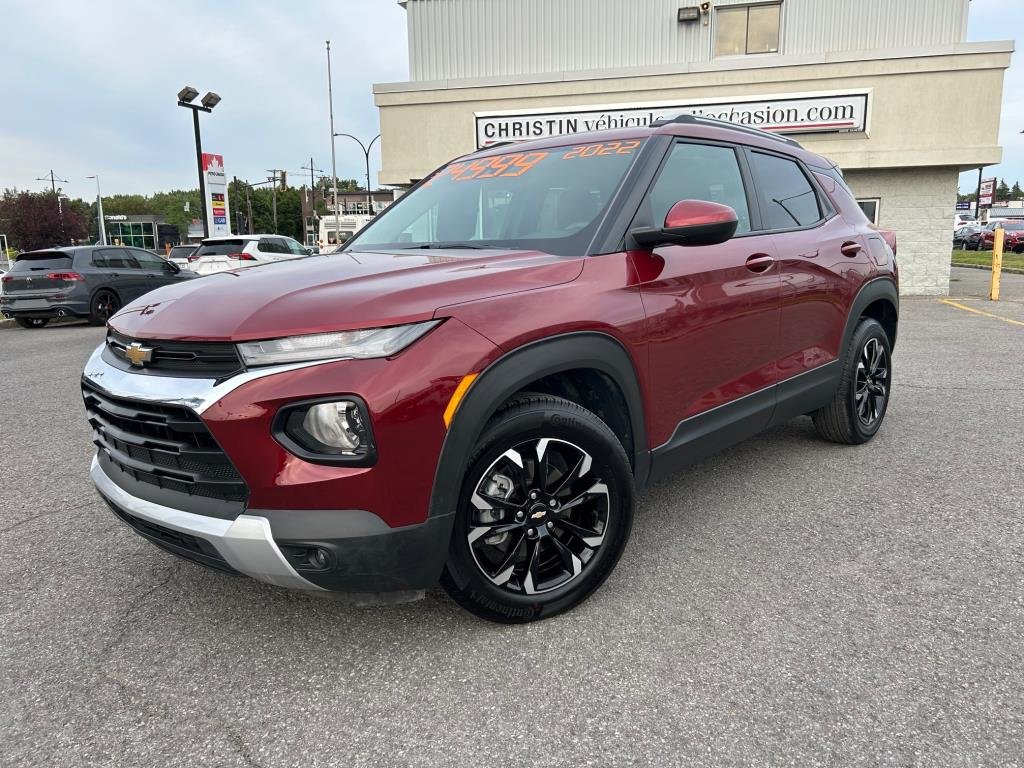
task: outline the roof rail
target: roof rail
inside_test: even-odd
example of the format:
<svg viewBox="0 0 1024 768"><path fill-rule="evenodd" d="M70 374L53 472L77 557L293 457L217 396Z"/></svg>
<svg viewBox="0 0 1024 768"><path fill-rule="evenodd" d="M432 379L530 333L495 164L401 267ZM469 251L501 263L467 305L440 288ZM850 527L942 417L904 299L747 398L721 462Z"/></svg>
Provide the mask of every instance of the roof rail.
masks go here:
<svg viewBox="0 0 1024 768"><path fill-rule="evenodd" d="M706 117L689 114L680 114L673 118L664 118L651 123L649 127L659 127L670 124L704 124L721 127L775 140L793 146L802 148L801 144L795 140L769 131L715 118Z"/></svg>

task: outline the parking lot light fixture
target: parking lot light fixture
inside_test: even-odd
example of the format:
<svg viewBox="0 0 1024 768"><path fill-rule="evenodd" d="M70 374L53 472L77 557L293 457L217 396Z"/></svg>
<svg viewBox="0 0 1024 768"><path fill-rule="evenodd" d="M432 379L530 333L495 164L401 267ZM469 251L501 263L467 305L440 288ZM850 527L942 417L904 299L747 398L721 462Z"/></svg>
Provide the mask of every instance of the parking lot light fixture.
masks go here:
<svg viewBox="0 0 1024 768"><path fill-rule="evenodd" d="M199 94L198 90L190 86L187 86L177 93L178 105L192 110L195 140L197 165L201 203L201 211L203 226L203 239L209 237L209 223L207 213L205 184L202 159L201 139L198 115L199 111L210 112L221 101L221 97L212 91L206 93L199 104L192 103Z"/></svg>

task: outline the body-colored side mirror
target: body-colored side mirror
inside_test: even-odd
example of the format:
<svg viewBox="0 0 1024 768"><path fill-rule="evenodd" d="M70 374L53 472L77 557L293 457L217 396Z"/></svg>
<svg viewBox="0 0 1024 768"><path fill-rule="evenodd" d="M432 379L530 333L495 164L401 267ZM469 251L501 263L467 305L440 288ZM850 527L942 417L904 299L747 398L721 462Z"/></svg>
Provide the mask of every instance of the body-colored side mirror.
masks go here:
<svg viewBox="0 0 1024 768"><path fill-rule="evenodd" d="M667 213L663 227L659 229L651 228L636 229L631 232L633 239L640 245L650 247L669 244L675 244L688 246L713 245L727 241L734 235L738 225L738 219L735 210L728 206L708 201L696 200L683 200L674 204Z"/></svg>

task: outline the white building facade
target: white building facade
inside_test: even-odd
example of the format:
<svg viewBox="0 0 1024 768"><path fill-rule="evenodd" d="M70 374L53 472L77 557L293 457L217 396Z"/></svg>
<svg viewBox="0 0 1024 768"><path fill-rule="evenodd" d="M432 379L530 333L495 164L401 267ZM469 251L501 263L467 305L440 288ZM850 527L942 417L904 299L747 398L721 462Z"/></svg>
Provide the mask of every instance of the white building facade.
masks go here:
<svg viewBox="0 0 1024 768"><path fill-rule="evenodd" d="M380 110L384 185L409 185L451 158L494 143L627 125L644 125L662 116L688 112L721 118L787 134L839 164L866 211L880 226L897 230L903 292L910 294L940 294L948 292L950 239L959 172L1000 162L1001 154L997 141L1003 77L1013 49L1013 42L965 43L970 0L513 0L403 0L408 19L410 82L374 85L375 100Z"/></svg>

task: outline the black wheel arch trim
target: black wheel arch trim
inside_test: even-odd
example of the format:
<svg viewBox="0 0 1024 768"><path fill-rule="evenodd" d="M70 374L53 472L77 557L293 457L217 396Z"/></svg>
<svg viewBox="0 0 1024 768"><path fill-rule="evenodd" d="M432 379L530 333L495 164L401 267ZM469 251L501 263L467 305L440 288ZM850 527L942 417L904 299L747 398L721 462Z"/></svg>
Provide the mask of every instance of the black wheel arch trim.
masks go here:
<svg viewBox="0 0 1024 768"><path fill-rule="evenodd" d="M888 301L891 305L898 321L899 313L899 296L896 284L890 277L879 277L871 280L862 287L853 301L845 324L840 351L843 355L848 348L859 321L865 309L871 304L880 299ZM895 347L896 339L895 331L890 341L890 349Z"/></svg>
<svg viewBox="0 0 1024 768"><path fill-rule="evenodd" d="M642 487L648 475L650 455L647 444L643 405L638 376L633 360L622 343L609 334L595 331L581 331L547 337L511 350L486 367L473 383L457 410L444 440L437 466L428 517L449 515L455 511L467 462L487 421L501 404L529 383L546 376L582 368L595 369L610 377L622 393L627 405L633 439L633 473L638 487Z"/></svg>

